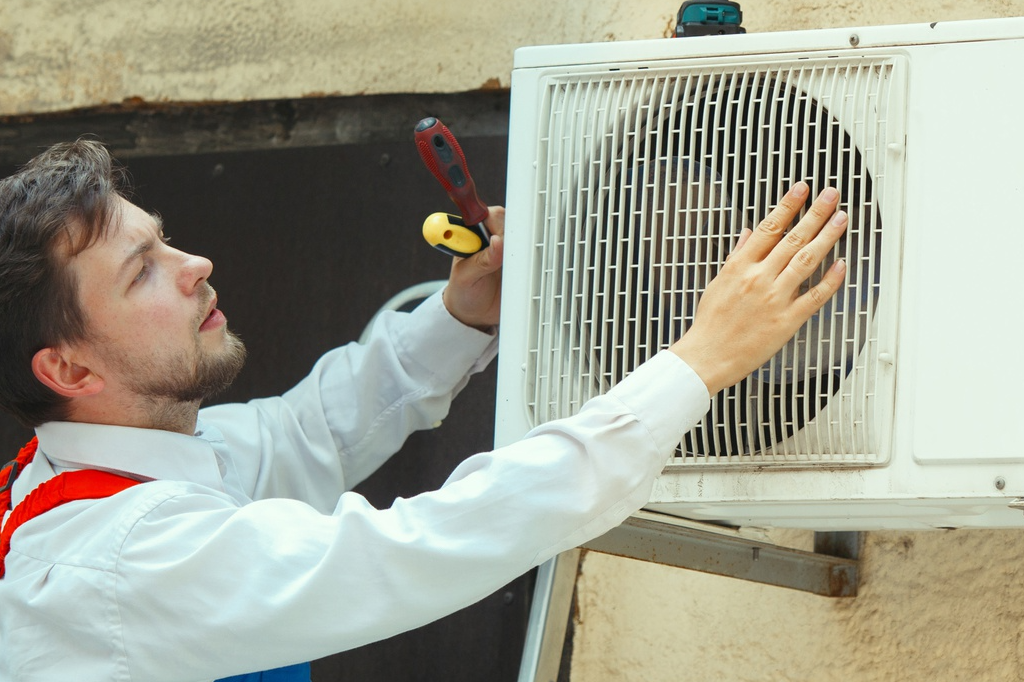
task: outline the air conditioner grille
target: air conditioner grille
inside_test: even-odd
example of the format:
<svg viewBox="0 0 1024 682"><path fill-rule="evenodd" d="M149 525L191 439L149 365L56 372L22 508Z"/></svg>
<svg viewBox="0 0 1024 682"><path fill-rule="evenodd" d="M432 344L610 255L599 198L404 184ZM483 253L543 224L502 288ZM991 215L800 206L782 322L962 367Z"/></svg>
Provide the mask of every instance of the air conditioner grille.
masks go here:
<svg viewBox="0 0 1024 682"><path fill-rule="evenodd" d="M827 186L838 186L851 219L848 232L821 270L840 256L848 262L847 286L773 360L735 387L714 397L708 416L681 442L673 465L866 465L880 462L879 434L874 419L882 248L881 192L885 183L890 118L895 115L893 73L900 62L885 58L811 58L769 63L646 68L638 67L550 77L546 92L538 161L539 194L527 363L528 409L535 423L570 415L591 397L610 388L637 365L670 344L691 324L696 300L722 264L742 226L753 227L794 180L807 180L815 193Z"/></svg>

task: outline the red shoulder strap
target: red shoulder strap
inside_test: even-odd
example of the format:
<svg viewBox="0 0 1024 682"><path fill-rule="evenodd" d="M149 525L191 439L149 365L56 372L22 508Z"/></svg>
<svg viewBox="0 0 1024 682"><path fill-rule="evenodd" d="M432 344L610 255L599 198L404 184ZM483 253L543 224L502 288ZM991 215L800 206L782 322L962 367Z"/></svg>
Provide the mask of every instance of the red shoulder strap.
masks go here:
<svg viewBox="0 0 1024 682"><path fill-rule="evenodd" d="M11 488L20 471L33 460L38 444L37 438L33 437L19 452L16 459L5 465L0 471L0 515L11 508Z"/></svg>
<svg viewBox="0 0 1024 682"><path fill-rule="evenodd" d="M62 473L40 484L14 508L0 532L0 579L5 575L4 561L10 549L11 537L18 527L29 520L61 505L71 501L109 497L141 482L120 475L94 470L81 470ZM26 461L16 470L9 472L6 479L0 474L0 484L8 488L0 496L1 511L10 507L10 486L20 469L31 460L35 452L35 438L21 452L32 446Z"/></svg>

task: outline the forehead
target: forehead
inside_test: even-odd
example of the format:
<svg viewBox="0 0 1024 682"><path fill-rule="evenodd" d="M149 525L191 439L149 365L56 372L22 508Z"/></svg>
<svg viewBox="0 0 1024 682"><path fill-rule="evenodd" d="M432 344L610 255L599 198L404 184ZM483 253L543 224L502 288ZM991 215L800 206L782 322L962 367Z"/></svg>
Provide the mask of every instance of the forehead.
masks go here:
<svg viewBox="0 0 1024 682"><path fill-rule="evenodd" d="M86 248L70 257L69 264L77 273L80 278L91 280L98 278L102 280L114 278L128 260L147 244L151 243L160 234L161 228L159 218L146 212L123 198L117 197L114 201L109 214L109 221L107 225Z"/></svg>

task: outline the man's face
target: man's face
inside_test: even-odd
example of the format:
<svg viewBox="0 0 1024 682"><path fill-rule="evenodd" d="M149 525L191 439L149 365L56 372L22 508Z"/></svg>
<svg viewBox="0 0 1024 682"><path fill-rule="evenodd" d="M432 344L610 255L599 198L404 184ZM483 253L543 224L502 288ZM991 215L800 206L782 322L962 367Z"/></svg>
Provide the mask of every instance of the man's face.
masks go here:
<svg viewBox="0 0 1024 682"><path fill-rule="evenodd" d="M69 261L78 279L79 300L85 315L89 336L82 349L90 368L104 379L107 390L126 391L126 396L167 403L199 401L227 387L240 370L246 353L240 340L227 330L226 318L217 308L217 296L207 281L213 266L209 260L179 251L167 245L159 219L120 198L108 235Z"/></svg>

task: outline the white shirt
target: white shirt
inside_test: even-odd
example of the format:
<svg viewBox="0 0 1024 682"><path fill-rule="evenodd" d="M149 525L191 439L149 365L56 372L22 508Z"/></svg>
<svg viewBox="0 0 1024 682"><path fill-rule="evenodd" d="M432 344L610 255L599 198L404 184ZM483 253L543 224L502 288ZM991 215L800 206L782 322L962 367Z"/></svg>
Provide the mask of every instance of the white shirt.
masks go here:
<svg viewBox="0 0 1024 682"><path fill-rule="evenodd" d="M436 295L411 314L384 315L366 346L351 345L328 353L299 385L281 397L202 409L196 437L154 430L54 422L38 428L39 453L14 484L15 506L34 486L66 469L102 469L148 481L109 498L68 503L27 522L14 534L0 589L0 682L203 681L312 660L418 627L477 601L544 560L610 530L647 501L653 481L684 434L708 408L707 388L686 364L670 353L660 354L572 418L543 425L518 444L466 458L439 490L396 501L390 509L376 510L350 489L393 454L412 430L428 428L446 415L451 397L494 355L493 338L453 321Z"/></svg>

